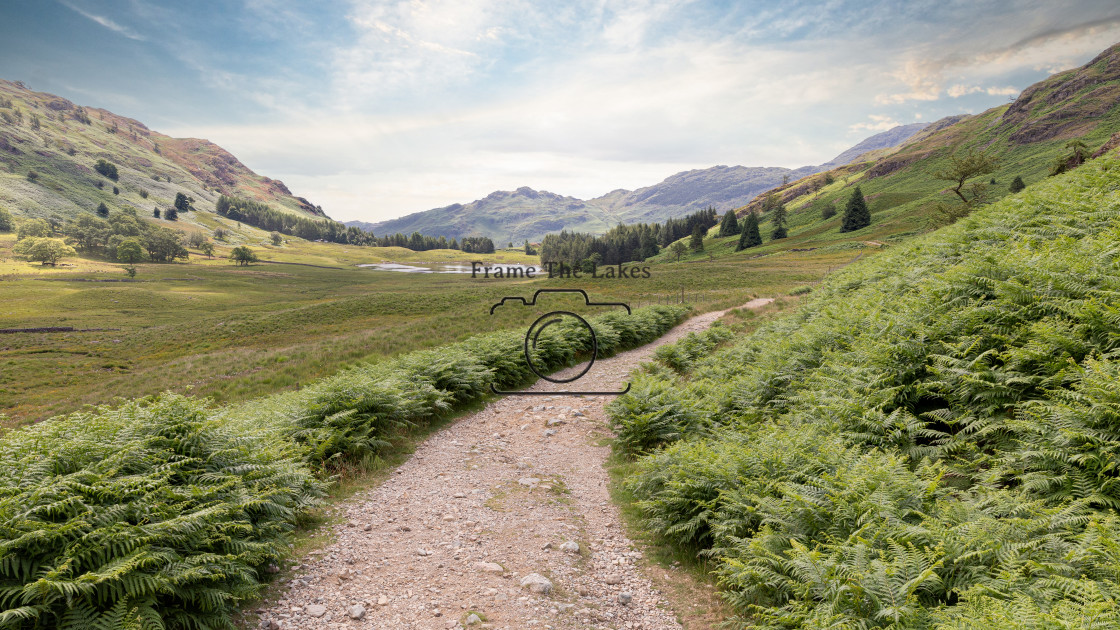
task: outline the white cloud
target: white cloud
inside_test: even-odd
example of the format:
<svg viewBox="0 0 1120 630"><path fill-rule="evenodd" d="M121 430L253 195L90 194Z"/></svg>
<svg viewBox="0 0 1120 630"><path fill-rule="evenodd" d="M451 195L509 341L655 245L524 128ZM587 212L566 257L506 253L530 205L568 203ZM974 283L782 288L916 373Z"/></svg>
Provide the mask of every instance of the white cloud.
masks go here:
<svg viewBox="0 0 1120 630"><path fill-rule="evenodd" d="M141 41L146 41L147 37L138 33L131 29L118 23L107 17L93 13L64 0L60 0L60 4L72 10L86 18L112 31L130 39Z"/></svg>
<svg viewBox="0 0 1120 630"><path fill-rule="evenodd" d="M958 98L966 95L984 91L982 87L976 86L967 86L960 84L952 86L946 91L947 95L953 98Z"/></svg>
<svg viewBox="0 0 1120 630"><path fill-rule="evenodd" d="M969 94L982 93L993 96L1013 96L1019 94L1019 90L1012 87L994 87L968 86L961 84L956 84L947 89L946 94L953 98L958 98Z"/></svg>
<svg viewBox="0 0 1120 630"><path fill-rule="evenodd" d="M1017 96L1021 91L1013 87L989 87L984 90L986 94L996 96L996 95L1011 96Z"/></svg>
<svg viewBox="0 0 1120 630"><path fill-rule="evenodd" d="M892 117L883 115L869 115L870 121L857 123L850 125L849 129L853 131L876 131L874 132L884 131L895 127L901 124Z"/></svg>

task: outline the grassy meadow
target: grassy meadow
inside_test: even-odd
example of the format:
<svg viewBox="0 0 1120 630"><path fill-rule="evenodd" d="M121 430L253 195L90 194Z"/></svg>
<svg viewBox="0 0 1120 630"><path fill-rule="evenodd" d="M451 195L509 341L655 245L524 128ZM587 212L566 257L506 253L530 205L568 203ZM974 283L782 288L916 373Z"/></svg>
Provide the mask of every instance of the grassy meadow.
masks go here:
<svg viewBox="0 0 1120 630"><path fill-rule="evenodd" d="M0 307L0 328L68 327L101 330L93 332L0 334L0 410L10 427L95 405L167 391L214 398L218 403L241 401L301 386L357 362L443 345L488 330L527 326L545 308L572 303L556 295L536 309L504 309L490 317L489 307L506 295L528 295L537 288L584 288L596 298L625 301L635 306L681 298L701 310L737 306L754 296L783 294L792 287L812 282L856 256L854 252L797 252L755 260L740 257L702 262L654 264L649 279L621 280L592 279L484 280L456 274L415 274L372 271L355 265L375 262L430 263L462 261L476 256L450 250L420 252L309 242L294 238L279 246L251 244L263 262L241 267L225 259L229 248L219 243L213 260L193 251L189 262L138 264L135 280L128 281L121 264L90 258L67 258L56 269L11 258L14 235L0 233L0 280L5 298ZM518 249L476 257L487 262L536 263Z"/></svg>

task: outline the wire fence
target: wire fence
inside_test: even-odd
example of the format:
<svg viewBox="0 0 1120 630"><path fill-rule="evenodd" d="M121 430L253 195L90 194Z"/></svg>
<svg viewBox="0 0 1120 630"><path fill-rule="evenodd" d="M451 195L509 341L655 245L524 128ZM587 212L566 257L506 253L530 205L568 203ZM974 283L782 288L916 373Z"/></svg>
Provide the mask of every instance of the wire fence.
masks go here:
<svg viewBox="0 0 1120 630"><path fill-rule="evenodd" d="M671 305L682 304L686 305L691 304L690 300L694 295L690 296L682 287L679 291L667 294L660 294L644 295L636 301L630 303L631 307L638 308L645 306L658 305Z"/></svg>

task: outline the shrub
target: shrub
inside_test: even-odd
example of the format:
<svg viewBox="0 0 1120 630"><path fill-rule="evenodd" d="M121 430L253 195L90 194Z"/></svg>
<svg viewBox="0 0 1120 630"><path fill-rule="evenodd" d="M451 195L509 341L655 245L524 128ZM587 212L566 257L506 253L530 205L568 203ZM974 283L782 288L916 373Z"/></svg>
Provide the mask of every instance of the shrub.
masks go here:
<svg viewBox="0 0 1120 630"><path fill-rule="evenodd" d="M103 159L99 159L94 166L94 170L103 176L111 180L116 181L120 178L118 173L117 166Z"/></svg>
<svg viewBox="0 0 1120 630"><path fill-rule="evenodd" d="M637 375L631 382L631 394L620 396L610 403L611 425L617 436L614 447L629 455L637 455L679 440L685 435L699 432L708 412L700 403L703 397L687 386L648 377L644 375Z"/></svg>

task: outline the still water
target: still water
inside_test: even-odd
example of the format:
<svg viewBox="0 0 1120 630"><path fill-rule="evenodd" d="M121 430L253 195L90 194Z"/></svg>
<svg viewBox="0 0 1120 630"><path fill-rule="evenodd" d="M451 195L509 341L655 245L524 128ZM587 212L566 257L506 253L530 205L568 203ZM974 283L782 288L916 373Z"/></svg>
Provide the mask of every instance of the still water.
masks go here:
<svg viewBox="0 0 1120 630"><path fill-rule="evenodd" d="M470 274L472 269L470 264L445 263L425 265L410 265L394 263L370 263L357 266L378 271L386 271L406 273L434 273L457 274ZM519 269L524 272L529 269L534 269L538 274L541 270L540 266L525 265L509 263L510 264L497 264L491 265L491 274L494 269L500 268L504 271L508 269ZM480 270L479 276L483 275Z"/></svg>

